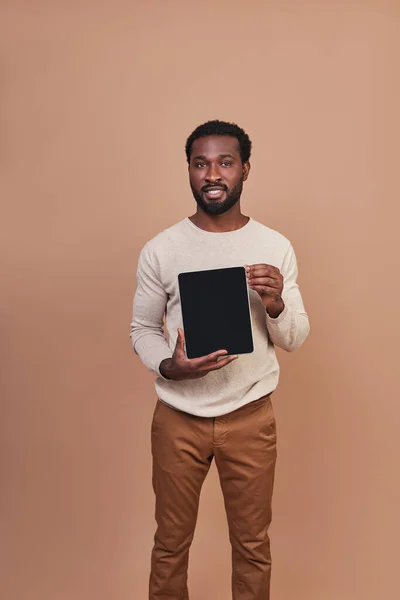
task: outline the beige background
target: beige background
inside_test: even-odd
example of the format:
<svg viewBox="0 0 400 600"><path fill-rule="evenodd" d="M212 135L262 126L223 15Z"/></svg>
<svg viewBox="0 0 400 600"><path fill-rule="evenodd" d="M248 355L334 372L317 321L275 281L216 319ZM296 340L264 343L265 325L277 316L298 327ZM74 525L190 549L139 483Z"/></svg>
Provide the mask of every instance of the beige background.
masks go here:
<svg viewBox="0 0 400 600"><path fill-rule="evenodd" d="M273 600L370 600L399 598L399 340L399 186L398 182L400 3L393 1L232 1L75 2L27 0L1 3L1 234L1 597L7 600L141 600L146 598L149 558L154 528L150 471L149 426L154 403L153 378L132 354L128 335L137 256L142 245L157 232L189 214L195 208L188 185L183 147L190 130L208 118L235 120L248 131L254 142L252 170L243 199L244 212L286 234L293 242L299 259L301 288L312 323L312 335L300 352L280 356L284 373L275 400L280 445L272 534L274 561ZM230 557L223 505L214 469L205 486L190 568L191 600L229 600Z"/></svg>

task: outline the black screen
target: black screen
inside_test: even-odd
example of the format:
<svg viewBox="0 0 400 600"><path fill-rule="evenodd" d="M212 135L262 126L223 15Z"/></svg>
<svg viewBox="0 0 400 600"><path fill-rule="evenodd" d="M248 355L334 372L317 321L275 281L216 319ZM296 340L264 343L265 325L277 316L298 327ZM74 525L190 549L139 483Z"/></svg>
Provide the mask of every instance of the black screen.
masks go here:
<svg viewBox="0 0 400 600"><path fill-rule="evenodd" d="M178 275L186 348L187 358L195 358L207 355L221 349L226 349L230 355L249 353L253 351L253 343L246 274L244 267L227 268L183 273Z"/></svg>

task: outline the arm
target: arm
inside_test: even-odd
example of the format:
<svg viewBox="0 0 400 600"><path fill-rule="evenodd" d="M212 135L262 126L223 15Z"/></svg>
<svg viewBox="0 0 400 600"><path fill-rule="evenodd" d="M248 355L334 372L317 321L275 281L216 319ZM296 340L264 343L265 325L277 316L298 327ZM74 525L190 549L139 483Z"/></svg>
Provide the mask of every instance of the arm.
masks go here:
<svg viewBox="0 0 400 600"><path fill-rule="evenodd" d="M226 356L227 350L219 350L207 356L194 359L188 359L185 354L184 345L184 334L182 329L178 329L178 336L174 353L168 346L163 329L163 321L167 300L167 295L152 264L151 257L147 247L141 251L137 272L137 286L133 306L133 316L130 335L134 349L146 367L155 372L165 380L178 380L193 379L203 377L211 371L217 370L222 368L239 357L236 356Z"/></svg>
<svg viewBox="0 0 400 600"><path fill-rule="evenodd" d="M307 337L310 329L309 320L304 308L303 302L297 281L298 269L295 254L292 246L290 245L283 261L281 272L283 277L284 282L282 294L283 308L282 312L275 318L267 313L267 326L271 341L277 346L287 351L292 351L300 347Z"/></svg>
<svg viewBox="0 0 400 600"><path fill-rule="evenodd" d="M139 356L144 365L150 370L160 375L159 366L162 361L173 356L164 334L163 323L167 300L167 294L160 281L151 259L150 251L146 245L140 254L137 271L137 287L133 304L133 316L131 325L130 334L134 350Z"/></svg>

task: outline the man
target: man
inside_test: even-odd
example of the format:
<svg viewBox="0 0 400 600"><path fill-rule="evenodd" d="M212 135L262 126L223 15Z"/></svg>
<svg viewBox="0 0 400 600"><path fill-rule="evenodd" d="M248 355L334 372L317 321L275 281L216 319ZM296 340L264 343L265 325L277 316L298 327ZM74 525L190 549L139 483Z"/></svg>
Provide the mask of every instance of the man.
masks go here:
<svg viewBox="0 0 400 600"><path fill-rule="evenodd" d="M298 286L296 258L290 242L282 235L244 215L241 211L240 200L244 181L249 177L251 142L247 134L235 124L218 121L210 121L198 127L188 138L186 146L190 186L197 205L196 213L159 234L145 245L139 259L131 335L135 351L147 367L158 375L155 385L158 397L152 425L153 483L156 499L156 518L158 526L152 556L150 583L150 600L188 600L187 575L189 550L194 534L201 488L214 456L218 470L227 513L232 551L232 600L267 600L269 596L271 564L268 530L271 519L271 504L276 456L276 437L275 422L270 396L277 386L279 371L274 345L289 351L299 348L309 333L309 324ZM186 357L177 277L180 272L232 267L246 265L253 327L254 352L239 357L227 356L227 350L219 350L203 358L190 359ZM224 306L214 306L215 311L224 311Z"/></svg>

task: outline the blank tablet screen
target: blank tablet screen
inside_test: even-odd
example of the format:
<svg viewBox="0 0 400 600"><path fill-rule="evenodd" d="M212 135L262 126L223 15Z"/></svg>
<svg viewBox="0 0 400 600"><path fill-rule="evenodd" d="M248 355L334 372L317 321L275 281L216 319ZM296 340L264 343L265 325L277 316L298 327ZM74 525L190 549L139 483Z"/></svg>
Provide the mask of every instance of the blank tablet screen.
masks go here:
<svg viewBox="0 0 400 600"><path fill-rule="evenodd" d="M182 273L178 274L187 358L193 358L202 357L218 350L226 349L230 355L249 353L253 352L253 343L246 272L244 267L234 267L219 269Z"/></svg>

